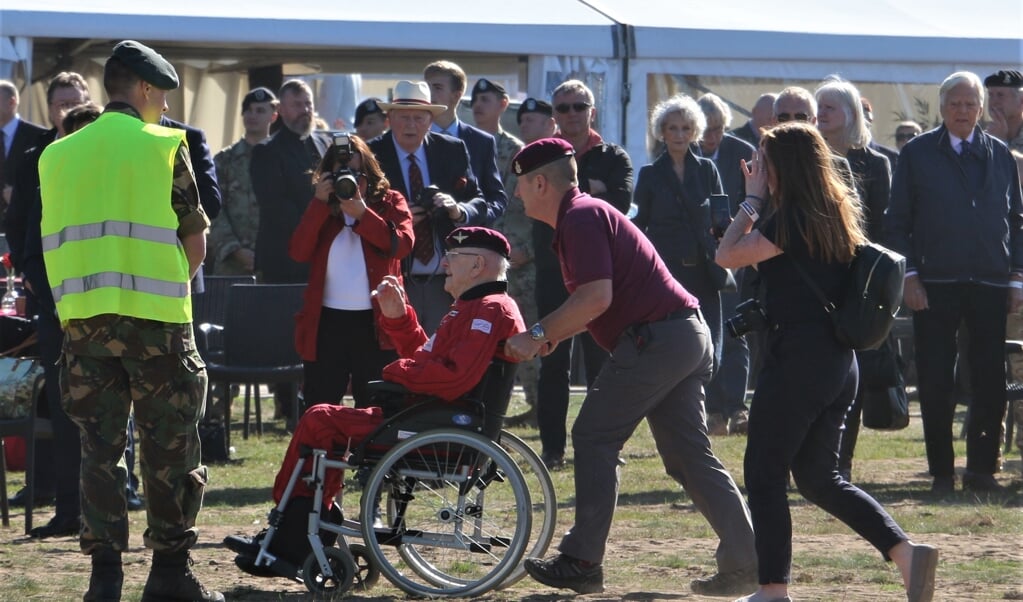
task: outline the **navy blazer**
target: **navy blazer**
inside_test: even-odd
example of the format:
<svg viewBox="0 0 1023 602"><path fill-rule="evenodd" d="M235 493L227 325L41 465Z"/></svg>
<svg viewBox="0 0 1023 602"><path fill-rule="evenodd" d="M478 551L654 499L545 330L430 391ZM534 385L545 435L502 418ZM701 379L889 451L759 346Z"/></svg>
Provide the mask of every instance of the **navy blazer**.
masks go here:
<svg viewBox="0 0 1023 602"><path fill-rule="evenodd" d="M428 132L423 142L427 159L427 167L430 183L451 196L460 203L466 214L466 222L458 225L483 225L488 222L490 206L482 196L470 166L469 154L464 141L442 134ZM416 205L418 199L409 198L409 192L406 188L404 176L392 133L388 131L382 135L370 141L369 145L389 182L391 189L397 190L405 196L410 206ZM455 224L443 214L434 229L434 235L442 239L455 228Z"/></svg>
<svg viewBox="0 0 1023 602"><path fill-rule="evenodd" d="M193 173L195 178L199 195L199 201L208 218L212 220L218 216L221 208L222 201L214 164L211 153L202 130L174 120L161 116L160 125L185 131Z"/></svg>
<svg viewBox="0 0 1023 602"><path fill-rule="evenodd" d="M26 152L37 144L40 137L47 132L47 129L34 123L19 119L10 147L10 151L6 153L3 173L0 173L0 190L7 185L13 186L16 180L16 176L25 158Z"/></svg>
<svg viewBox="0 0 1023 602"><path fill-rule="evenodd" d="M6 235L12 261L15 267L33 287L29 297L40 305L30 307L30 314L39 311L54 312L55 307L45 269L41 239L41 200L39 190L38 161L44 149L56 139L57 128L45 132L37 141L37 145L23 153L23 160L13 183L12 197L6 213Z"/></svg>
<svg viewBox="0 0 1023 602"><path fill-rule="evenodd" d="M504 213L507 205L507 195L500 177L497 162L496 140L492 135L466 123L459 121L458 132L458 138L464 142L468 150L471 169L476 178L483 197L487 203L487 217L483 225L490 225Z"/></svg>

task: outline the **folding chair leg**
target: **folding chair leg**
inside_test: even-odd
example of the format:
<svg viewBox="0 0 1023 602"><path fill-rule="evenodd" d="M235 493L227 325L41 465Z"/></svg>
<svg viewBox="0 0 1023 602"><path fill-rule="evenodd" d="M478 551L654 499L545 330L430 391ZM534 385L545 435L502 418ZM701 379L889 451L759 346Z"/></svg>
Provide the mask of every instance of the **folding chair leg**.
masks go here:
<svg viewBox="0 0 1023 602"><path fill-rule="evenodd" d="M259 395L259 387L256 387L256 434L261 437L263 436L263 403Z"/></svg>
<svg viewBox="0 0 1023 602"><path fill-rule="evenodd" d="M0 519L3 527L9 527L10 523L7 484L6 480L7 476L7 471L5 455L6 451L4 442L2 437L0 437Z"/></svg>
<svg viewBox="0 0 1023 602"><path fill-rule="evenodd" d="M248 439L249 435L250 406L250 387L246 385L244 412L243 425L243 439Z"/></svg>

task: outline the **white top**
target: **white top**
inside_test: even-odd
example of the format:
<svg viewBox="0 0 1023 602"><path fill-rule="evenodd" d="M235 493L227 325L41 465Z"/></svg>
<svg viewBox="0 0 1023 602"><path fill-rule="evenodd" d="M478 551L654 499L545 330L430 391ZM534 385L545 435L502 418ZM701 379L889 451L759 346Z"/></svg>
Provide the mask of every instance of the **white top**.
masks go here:
<svg viewBox="0 0 1023 602"><path fill-rule="evenodd" d="M354 223L354 219L344 214L345 226L332 242L329 252L322 304L326 307L342 310L367 310L372 308L370 297L370 288L361 239L351 228Z"/></svg>

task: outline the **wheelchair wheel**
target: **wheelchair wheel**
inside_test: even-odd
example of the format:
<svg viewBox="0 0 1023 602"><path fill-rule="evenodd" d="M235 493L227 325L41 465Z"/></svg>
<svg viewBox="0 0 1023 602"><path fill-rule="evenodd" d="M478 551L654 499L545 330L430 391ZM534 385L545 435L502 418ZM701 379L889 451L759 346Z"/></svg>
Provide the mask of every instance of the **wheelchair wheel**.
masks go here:
<svg viewBox="0 0 1023 602"><path fill-rule="evenodd" d="M310 552L303 565L303 581L309 591L315 594L340 594L346 592L351 586L357 572L355 562L351 554L338 548L332 547L324 547L323 551L326 556L332 575L325 575L314 553Z"/></svg>
<svg viewBox="0 0 1023 602"><path fill-rule="evenodd" d="M368 590L373 587L378 583L380 576L380 570L374 563L366 547L361 544L350 544L349 549L354 560L356 569L354 580L354 589L361 591Z"/></svg>
<svg viewBox="0 0 1023 602"><path fill-rule="evenodd" d="M528 549L524 557L544 557L554 536L557 523L557 501L555 489L549 471L536 452L523 440L511 433L503 430L500 435L500 444L518 465L522 473L529 491L532 504L532 525ZM525 576L525 570L520 562L499 587L504 588L512 586Z"/></svg>
<svg viewBox="0 0 1023 602"><path fill-rule="evenodd" d="M399 443L381 459L371 473L361 498L361 517L373 516L378 504L386 508L387 523L384 528L374 528L372 521L364 520L361 525L368 552L384 576L395 585L410 595L429 597L470 597L497 588L517 568L529 542L532 519L530 494L518 465L499 445L484 437L465 431L442 429L419 434Z"/></svg>

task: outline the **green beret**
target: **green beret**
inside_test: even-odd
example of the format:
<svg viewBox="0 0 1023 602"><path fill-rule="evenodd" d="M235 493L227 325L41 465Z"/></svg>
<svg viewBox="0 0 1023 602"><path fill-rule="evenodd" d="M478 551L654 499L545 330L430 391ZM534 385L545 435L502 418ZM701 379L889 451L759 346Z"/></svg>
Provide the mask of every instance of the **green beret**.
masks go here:
<svg viewBox="0 0 1023 602"><path fill-rule="evenodd" d="M120 60L139 77L148 83L162 90L173 90L179 86L178 76L173 66L156 51L134 40L126 40L119 43L114 47L112 55Z"/></svg>

